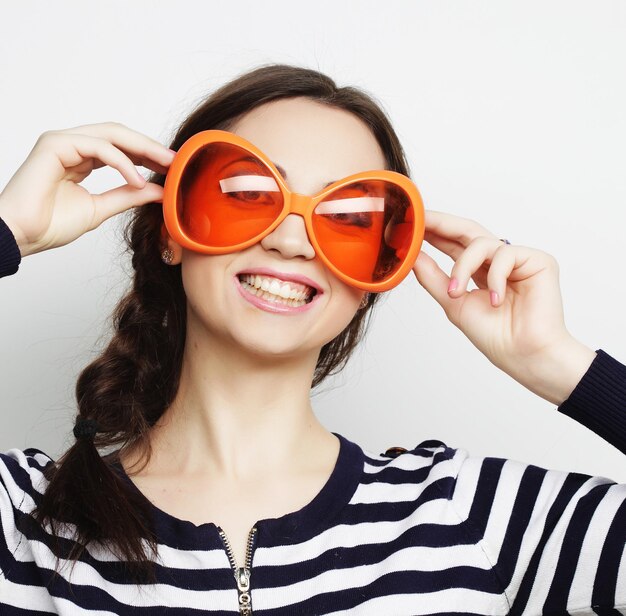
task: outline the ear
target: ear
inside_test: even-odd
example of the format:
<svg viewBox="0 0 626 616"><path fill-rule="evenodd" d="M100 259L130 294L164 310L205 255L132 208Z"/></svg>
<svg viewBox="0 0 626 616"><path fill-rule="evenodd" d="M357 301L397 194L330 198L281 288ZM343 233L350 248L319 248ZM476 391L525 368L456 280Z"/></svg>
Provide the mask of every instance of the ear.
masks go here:
<svg viewBox="0 0 626 616"><path fill-rule="evenodd" d="M161 228L160 247L159 246L160 252L168 248L173 252L173 257L172 261L169 265L176 265L181 263L182 257L182 247L171 238L164 223L163 223Z"/></svg>

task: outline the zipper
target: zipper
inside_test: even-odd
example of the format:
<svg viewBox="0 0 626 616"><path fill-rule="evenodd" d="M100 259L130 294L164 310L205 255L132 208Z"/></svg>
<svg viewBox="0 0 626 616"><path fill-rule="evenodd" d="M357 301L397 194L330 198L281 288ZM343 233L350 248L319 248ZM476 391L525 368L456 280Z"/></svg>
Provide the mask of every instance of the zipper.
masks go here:
<svg viewBox="0 0 626 616"><path fill-rule="evenodd" d="M217 527L220 536L226 548L227 556L233 571L238 591L238 596L239 612L240 616L252 616L252 611L250 589L251 566L253 545L257 528L253 526L248 535L244 567L238 567L231 545L225 533L221 527Z"/></svg>

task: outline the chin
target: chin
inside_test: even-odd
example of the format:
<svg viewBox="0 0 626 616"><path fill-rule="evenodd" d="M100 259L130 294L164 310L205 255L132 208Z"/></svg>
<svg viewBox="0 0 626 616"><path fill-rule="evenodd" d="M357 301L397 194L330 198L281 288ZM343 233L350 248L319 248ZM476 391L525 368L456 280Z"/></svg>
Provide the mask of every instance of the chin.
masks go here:
<svg viewBox="0 0 626 616"><path fill-rule="evenodd" d="M322 346L312 346L302 347L302 340L281 340L279 337L272 340L251 340L249 336L245 341L241 340L236 342L243 352L245 352L257 358L265 358L269 361L284 359L295 359L299 357L308 357L313 354L318 355Z"/></svg>

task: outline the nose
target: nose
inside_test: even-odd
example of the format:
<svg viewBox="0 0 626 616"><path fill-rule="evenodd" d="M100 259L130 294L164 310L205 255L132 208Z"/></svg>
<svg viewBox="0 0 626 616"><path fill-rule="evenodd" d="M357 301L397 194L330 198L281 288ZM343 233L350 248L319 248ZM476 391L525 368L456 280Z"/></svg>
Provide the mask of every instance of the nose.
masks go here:
<svg viewBox="0 0 626 616"><path fill-rule="evenodd" d="M280 224L278 227L262 239L261 246L268 251L274 250L278 252L285 258L294 258L300 256L306 259L313 259L315 256L315 251L309 240L303 217L296 214L289 214Z"/></svg>

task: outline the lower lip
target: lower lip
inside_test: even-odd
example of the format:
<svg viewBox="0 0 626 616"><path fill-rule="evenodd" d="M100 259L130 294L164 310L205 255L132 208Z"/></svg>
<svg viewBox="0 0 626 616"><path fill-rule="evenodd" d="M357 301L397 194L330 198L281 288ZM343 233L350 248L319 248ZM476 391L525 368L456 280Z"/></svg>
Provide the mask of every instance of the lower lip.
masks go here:
<svg viewBox="0 0 626 616"><path fill-rule="evenodd" d="M269 301L248 292L241 284L236 275L234 278L237 289L242 297L247 301L256 307L264 311L286 315L302 313L310 310L320 296L320 292L316 293L311 302L305 304L301 306L294 307L281 303Z"/></svg>

